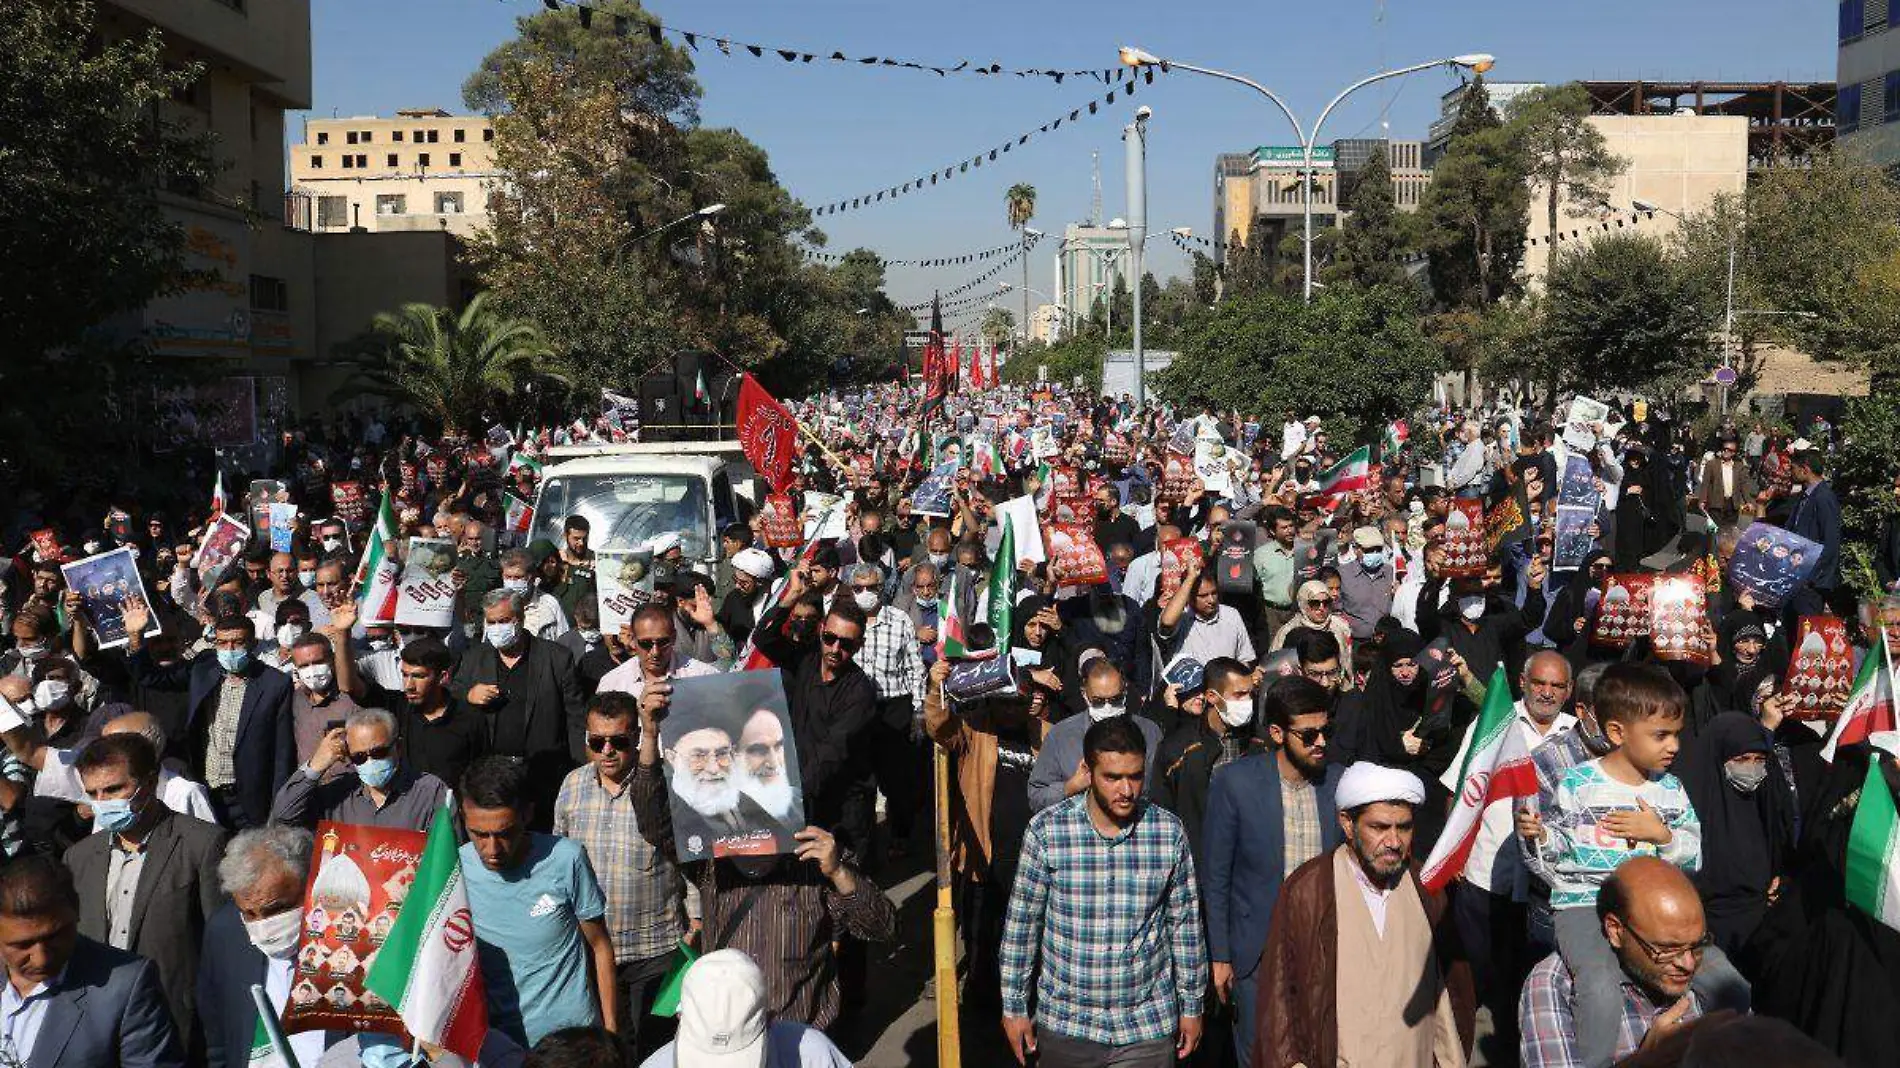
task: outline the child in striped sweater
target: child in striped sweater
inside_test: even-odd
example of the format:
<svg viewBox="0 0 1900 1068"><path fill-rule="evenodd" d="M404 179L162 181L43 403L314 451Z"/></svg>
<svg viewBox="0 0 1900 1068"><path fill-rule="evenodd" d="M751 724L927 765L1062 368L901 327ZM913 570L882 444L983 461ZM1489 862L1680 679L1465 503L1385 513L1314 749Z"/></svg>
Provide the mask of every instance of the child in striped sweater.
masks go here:
<svg viewBox="0 0 1900 1068"><path fill-rule="evenodd" d="M1531 842L1529 868L1549 884L1559 953L1574 979L1577 1048L1586 1068L1607 1068L1614 1061L1622 1013L1621 968L1596 908L1599 887L1624 861L1636 856L1656 856L1692 873L1700 866L1700 829L1693 806L1681 782L1667 771L1677 754L1688 701L1683 689L1663 670L1650 664L1621 663L1610 666L1596 687L1594 708L1612 751L1566 770L1556 789L1552 812L1520 811L1517 831ZM1715 1007L1747 1007L1747 984L1714 946L1703 951L1693 990L1705 1012Z"/></svg>

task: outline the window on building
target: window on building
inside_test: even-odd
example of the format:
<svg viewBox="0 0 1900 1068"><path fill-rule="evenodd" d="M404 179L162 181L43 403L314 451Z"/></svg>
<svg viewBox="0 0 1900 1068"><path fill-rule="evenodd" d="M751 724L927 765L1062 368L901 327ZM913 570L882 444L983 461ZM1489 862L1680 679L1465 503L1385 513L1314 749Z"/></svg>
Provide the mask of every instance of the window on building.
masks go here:
<svg viewBox="0 0 1900 1068"><path fill-rule="evenodd" d="M427 141L432 144L438 142L439 138L439 130L432 129L427 131Z"/></svg>
<svg viewBox="0 0 1900 1068"><path fill-rule="evenodd" d="M400 215L407 214L406 207L406 196L402 194L381 194L376 197L376 210L378 215Z"/></svg>
<svg viewBox="0 0 1900 1068"><path fill-rule="evenodd" d="M457 143L463 143L466 139L466 131L462 128L457 128L453 130L453 141Z"/></svg>
<svg viewBox="0 0 1900 1068"><path fill-rule="evenodd" d="M312 155L310 158L310 165L312 169L322 169L324 164L324 159L322 155Z"/></svg>
<svg viewBox="0 0 1900 1068"><path fill-rule="evenodd" d="M317 224L319 229L340 229L348 226L348 202L346 196L326 195L318 197L317 212Z"/></svg>
<svg viewBox="0 0 1900 1068"><path fill-rule="evenodd" d="M1843 133L1852 132L1859 127L1861 110L1861 87L1858 83L1839 85L1837 104L1837 129Z"/></svg>
<svg viewBox="0 0 1900 1068"><path fill-rule="evenodd" d="M1889 71L1885 76L1883 90L1884 119L1888 122L1900 121L1900 70Z"/></svg>
<svg viewBox="0 0 1900 1068"><path fill-rule="evenodd" d="M400 130L394 130L392 133L392 138L393 142L400 143L404 141L404 132Z"/></svg>
<svg viewBox="0 0 1900 1068"><path fill-rule="evenodd" d="M435 211L439 214L459 214L464 212L464 194L460 192L436 192L435 197Z"/></svg>
<svg viewBox="0 0 1900 1068"><path fill-rule="evenodd" d="M347 144L354 145L358 143L358 135L356 131L347 131L346 136Z"/></svg>
<svg viewBox="0 0 1900 1068"><path fill-rule="evenodd" d="M282 278L253 274L249 276L250 298L250 307L255 310L279 312L289 311L288 289L286 281Z"/></svg>
<svg viewBox="0 0 1900 1068"><path fill-rule="evenodd" d="M344 154L341 158L341 164L344 169L351 169L354 165L354 157L348 154Z"/></svg>
<svg viewBox="0 0 1900 1068"><path fill-rule="evenodd" d="M361 143L368 144L373 142L373 131L362 131L360 134Z"/></svg>
<svg viewBox="0 0 1900 1068"><path fill-rule="evenodd" d="M419 153L417 157L417 165L425 168L431 165L431 155L428 153Z"/></svg>
<svg viewBox="0 0 1900 1068"><path fill-rule="evenodd" d="M388 153L386 166L393 168L399 166L399 158L397 154L393 153Z"/></svg>
<svg viewBox="0 0 1900 1068"><path fill-rule="evenodd" d="M317 135L317 144L322 145L327 145L328 141L328 132L319 132Z"/></svg>
<svg viewBox="0 0 1900 1068"><path fill-rule="evenodd" d="M423 130L418 129L413 132L413 142L419 144L424 142L425 138Z"/></svg>
<svg viewBox="0 0 1900 1068"><path fill-rule="evenodd" d="M359 154L355 157L356 161L356 167L361 168L367 168L367 154Z"/></svg>
<svg viewBox="0 0 1900 1068"><path fill-rule="evenodd" d="M494 131L492 127L483 129L483 142L492 142L494 138Z"/></svg>
<svg viewBox="0 0 1900 1068"><path fill-rule="evenodd" d="M1865 0L1841 0L1838 7L1839 15L1839 41L1846 42L1857 38L1864 32L1865 8Z"/></svg>
<svg viewBox="0 0 1900 1068"><path fill-rule="evenodd" d="M450 153L448 161L450 167L460 167L462 164L462 153Z"/></svg>

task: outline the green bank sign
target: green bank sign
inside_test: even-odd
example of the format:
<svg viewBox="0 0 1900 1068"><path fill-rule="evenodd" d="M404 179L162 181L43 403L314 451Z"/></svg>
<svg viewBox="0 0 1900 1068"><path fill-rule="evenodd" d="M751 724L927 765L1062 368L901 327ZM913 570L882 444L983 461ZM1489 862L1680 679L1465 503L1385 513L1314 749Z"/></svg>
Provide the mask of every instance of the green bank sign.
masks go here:
<svg viewBox="0 0 1900 1068"><path fill-rule="evenodd" d="M1253 159L1255 167L1280 168L1297 168L1304 164L1303 150L1297 146L1260 146L1253 152ZM1335 160L1334 149L1329 146L1316 146L1313 152L1313 161L1316 166L1333 167Z"/></svg>

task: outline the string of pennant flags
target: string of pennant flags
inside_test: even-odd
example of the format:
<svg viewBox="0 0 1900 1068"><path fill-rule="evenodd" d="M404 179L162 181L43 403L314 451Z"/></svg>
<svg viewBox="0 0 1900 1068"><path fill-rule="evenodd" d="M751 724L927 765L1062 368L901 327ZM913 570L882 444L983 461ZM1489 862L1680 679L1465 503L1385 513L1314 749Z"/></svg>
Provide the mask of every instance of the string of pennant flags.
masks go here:
<svg viewBox="0 0 1900 1068"><path fill-rule="evenodd" d="M1030 231L1020 240L975 252L946 257L938 257L923 259L889 259L877 256L877 262L885 267L898 266L931 268L962 265L982 261L1027 247L1032 250L1044 235ZM842 263L850 253L830 253L807 249L802 251L807 259L828 264Z"/></svg>
<svg viewBox="0 0 1900 1068"><path fill-rule="evenodd" d="M1630 214L1601 219L1566 232L1561 230L1547 237L1526 239L1526 247L1533 247L1589 238L1599 233L1634 226L1654 218L1654 212L1637 211ZM1171 232L1173 242L1180 250L1192 254L1203 249L1227 252L1240 249L1244 246L1202 237ZM1398 263L1405 264L1421 262L1430 257L1422 252L1400 257Z"/></svg>
<svg viewBox="0 0 1900 1068"><path fill-rule="evenodd" d="M1024 132L993 147L929 172L925 176L874 192L835 201L812 209L813 216L826 216L859 209L932 187L982 166L984 162L996 162L999 156L1025 144L1033 137L1054 133L1064 122L1077 123L1084 115L1093 116L1121 97L1133 97L1139 84L1153 84L1156 68L1150 67L1141 71L1139 79L1131 77L1127 82L1111 90L1100 100L1093 100L1031 130Z"/></svg>
<svg viewBox="0 0 1900 1068"><path fill-rule="evenodd" d="M941 291L937 294L938 298L960 296L985 283L996 278L1004 269L1012 265L1026 250L1026 246L1018 246L1015 253L997 263L953 289ZM901 310L918 311L930 308L932 302L927 301L914 304L900 306ZM991 294L976 294L977 298L987 297Z"/></svg>
<svg viewBox="0 0 1900 1068"><path fill-rule="evenodd" d="M981 302L994 300L996 295L991 293L977 293L957 299L938 302L938 307L943 313L948 314L969 308ZM932 306L930 302L925 302L920 305L904 306L899 310L911 312L915 318L924 319L928 317Z"/></svg>
<svg viewBox="0 0 1900 1068"><path fill-rule="evenodd" d="M543 6L552 11L573 8L583 29L592 29L597 23L620 37L642 34L658 45L664 38L673 38L697 53L705 45L729 57L739 52L761 60L773 55L787 64L835 63L868 68L904 70L929 73L945 78L953 74L986 77L1046 78L1059 85L1069 78L1091 79L1105 85L1131 81L1135 73L1126 66L1079 69L1008 68L998 63L975 63L967 59L954 64L932 63L877 55L857 56L838 50L827 52L745 42L728 35L669 26L648 14L629 15L609 12L575 0L542 0Z"/></svg>

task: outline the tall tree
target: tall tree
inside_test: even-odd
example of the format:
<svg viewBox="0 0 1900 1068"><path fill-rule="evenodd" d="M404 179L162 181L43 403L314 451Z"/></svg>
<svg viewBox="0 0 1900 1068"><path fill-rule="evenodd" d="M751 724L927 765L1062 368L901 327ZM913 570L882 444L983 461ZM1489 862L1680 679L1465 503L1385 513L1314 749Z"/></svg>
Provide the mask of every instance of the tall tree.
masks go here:
<svg viewBox="0 0 1900 1068"><path fill-rule="evenodd" d="M1358 173L1347 204L1348 211L1340 231L1335 263L1327 275L1329 281L1368 286L1403 283L1407 277L1402 261L1406 245L1403 224L1398 212L1386 146L1381 144Z"/></svg>
<svg viewBox="0 0 1900 1068"><path fill-rule="evenodd" d="M1264 219L1256 219L1248 242L1243 240L1237 228L1230 235L1227 253L1226 289L1229 296L1248 296L1268 292L1273 288L1272 259L1267 253L1268 231Z"/></svg>
<svg viewBox="0 0 1900 1068"><path fill-rule="evenodd" d="M1007 218L1009 226L1018 233L1023 245L1020 256L1022 272L1022 294L1023 304L1022 323L1030 322L1029 259L1026 230L1029 222L1034 216L1037 194L1034 187L1025 183L1015 183L1005 193Z"/></svg>
<svg viewBox="0 0 1900 1068"><path fill-rule="evenodd" d="M1530 89L1512 99L1508 132L1515 142L1528 178L1544 195L1548 234L1558 231L1560 205L1567 202L1593 209L1607 199L1610 182L1627 169L1628 161L1609 150L1600 130L1587 121L1592 109L1590 97L1581 82Z"/></svg>
<svg viewBox="0 0 1900 1068"><path fill-rule="evenodd" d="M1661 241L1641 235L1610 234L1585 243L1554 262L1547 278L1536 351L1542 354L1548 386L1597 393L1629 390L1666 393L1697 380L1711 368L1713 336L1721 310L1696 299L1694 286L1679 262L1670 257Z"/></svg>
<svg viewBox="0 0 1900 1068"><path fill-rule="evenodd" d="M979 334L984 341L991 345L1002 345L1008 343L1015 333L1015 317L1009 309L999 306L992 306L987 309L979 327Z"/></svg>
<svg viewBox="0 0 1900 1068"><path fill-rule="evenodd" d="M1221 268L1209 256L1197 251L1191 254L1191 265L1192 283L1196 300L1203 306L1213 306L1221 297Z"/></svg>
<svg viewBox="0 0 1900 1068"><path fill-rule="evenodd" d="M506 317L490 305L487 293L478 293L459 313L424 303L405 304L399 311L375 316L371 349L357 360L356 374L337 394L343 398L365 395L382 397L411 406L452 435L479 429L481 419L495 415L494 405L504 401L529 382L541 379L565 383L569 380L537 327L528 321Z"/></svg>
<svg viewBox="0 0 1900 1068"><path fill-rule="evenodd" d="M532 59L543 63L583 84L610 87L620 108L627 113L659 117L680 128L697 125L700 91L690 54L683 48L643 34L615 35L613 16L647 17L637 0L589 0L595 12L590 26L582 26L576 9L543 10L516 18L516 36L489 53L462 86L465 105L492 116L509 109L511 102L507 72Z"/></svg>
<svg viewBox="0 0 1900 1068"><path fill-rule="evenodd" d="M110 40L96 35L97 12L92 4L25 0L0 20L0 201L7 221L0 225L0 335L23 358L76 342L86 330L117 314L138 309L191 280L184 266L185 230L161 205L161 187L188 196L207 189L213 170L210 135L190 132L166 118L168 99L187 90L203 72L200 66L172 67L157 30Z"/></svg>

